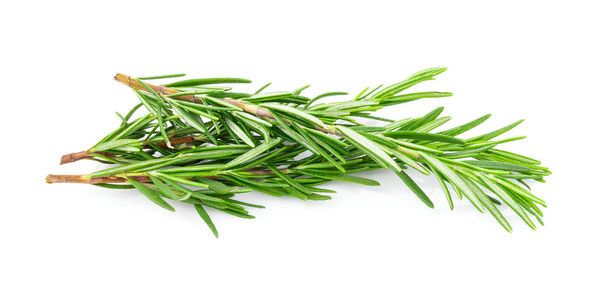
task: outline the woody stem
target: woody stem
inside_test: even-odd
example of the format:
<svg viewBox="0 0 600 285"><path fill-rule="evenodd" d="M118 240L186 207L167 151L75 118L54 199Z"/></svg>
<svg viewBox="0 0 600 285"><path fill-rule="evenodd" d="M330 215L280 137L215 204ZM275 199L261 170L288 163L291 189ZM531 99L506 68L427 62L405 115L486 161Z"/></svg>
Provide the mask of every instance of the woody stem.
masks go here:
<svg viewBox="0 0 600 285"><path fill-rule="evenodd" d="M261 117L274 118L273 114L268 110L257 105L229 98L223 98L223 100L240 108L246 112ZM146 87L137 80L129 76L120 73L115 76L115 80L132 88L145 91L150 92ZM158 94L167 95L172 95L181 92L172 88L144 83L150 88ZM327 133L334 134L338 136L344 136L332 125L325 125L325 127L314 126L314 128L322 132ZM188 101L193 103L202 104L202 100L198 99L193 95L183 95L181 96L173 97L174 99Z"/></svg>

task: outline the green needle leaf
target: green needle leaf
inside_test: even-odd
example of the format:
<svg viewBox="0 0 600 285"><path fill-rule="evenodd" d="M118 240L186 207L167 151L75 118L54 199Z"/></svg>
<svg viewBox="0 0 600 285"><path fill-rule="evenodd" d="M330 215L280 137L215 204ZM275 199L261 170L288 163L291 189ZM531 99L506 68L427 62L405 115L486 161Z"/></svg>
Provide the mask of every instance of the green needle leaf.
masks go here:
<svg viewBox="0 0 600 285"><path fill-rule="evenodd" d="M99 144L89 150L93 152L104 151L121 147L126 146L132 147L135 151L139 151L141 146L141 144L138 140L132 139L121 139L117 140L114 140Z"/></svg>
<svg viewBox="0 0 600 285"><path fill-rule="evenodd" d="M231 168L249 161L260 155L281 142L281 139L276 139L266 143L264 143L260 145L241 155L227 163L224 167L225 168Z"/></svg>
<svg viewBox="0 0 600 285"><path fill-rule="evenodd" d="M321 120L314 116L307 113L291 107L284 105L269 103L265 103L260 106L265 107L269 109L275 110L288 114L301 118L318 126L323 128L325 125Z"/></svg>
<svg viewBox="0 0 600 285"><path fill-rule="evenodd" d="M197 177L194 179L201 183L208 185L208 188L220 194L225 194L235 189L232 187L230 187L218 181L212 179L208 179L200 177Z"/></svg>
<svg viewBox="0 0 600 285"><path fill-rule="evenodd" d="M427 162L431 167L438 171L447 179L461 191L472 203L480 212L484 212L483 206L480 201L475 195L472 191L470 187L466 184L464 180L461 178L452 170L445 164L439 160L425 153L419 153Z"/></svg>
<svg viewBox="0 0 600 285"><path fill-rule="evenodd" d="M433 203L430 199L424 192L406 173L407 172L401 171L399 172L394 169L393 169L396 173L417 197L430 208L434 208L434 204Z"/></svg>
<svg viewBox="0 0 600 285"><path fill-rule="evenodd" d="M210 229L215 237L218 238L218 233L216 228L208 214L204 208L199 204L194 204L195 209Z"/></svg>
<svg viewBox="0 0 600 285"><path fill-rule="evenodd" d="M518 214L525 223L531 228L535 230L536 228L535 224L531 221L529 217L517 202L514 201L504 190L499 187L491 180L487 176L479 173L475 174L482 180L484 186L495 194L514 211Z"/></svg>
<svg viewBox="0 0 600 285"><path fill-rule="evenodd" d="M156 194L156 192L143 184L135 180L128 177L126 179L140 192L153 202L161 207L170 211L175 211L175 209L165 201Z"/></svg>
<svg viewBox="0 0 600 285"><path fill-rule="evenodd" d="M187 75L183 73L178 73L180 74L174 74L164 75L156 76L142 77L138 77L139 80L145 80L162 79L167 78L182 77Z"/></svg>
<svg viewBox="0 0 600 285"><path fill-rule="evenodd" d="M267 166L268 169L271 170L274 174L287 183L293 187L287 187L284 189L294 196L298 198L303 200L307 200L308 198L309 197L305 194L311 194L312 190L308 188L303 186L284 174L276 168L272 166Z"/></svg>
<svg viewBox="0 0 600 285"><path fill-rule="evenodd" d="M445 131L433 132L452 119L448 116L440 117L444 108L439 107L420 117L397 120L378 116L374 113L383 108L419 99L451 96L448 92L426 91L407 94L403 91L421 82L432 80L446 68L431 68L412 75L405 80L386 87L366 88L352 99L320 103L322 98L347 94L343 92L327 92L311 98L301 95L308 85L290 91L262 93L269 83L254 93L233 91L231 87L209 85L229 83L251 83L245 78L205 78L184 80L161 86L146 84L143 80L178 77L184 74L163 75L138 78L119 74L114 79L132 88L140 102L126 113L120 113L118 125L91 148L63 156L60 163L89 159L114 166L85 175L49 175L48 183L65 182L88 182L105 188L122 189L135 188L156 204L170 210L174 210L165 200L178 200L193 205L216 237L217 231L204 208L208 207L242 218L253 218L245 208L259 206L236 200L236 194L256 191L275 196L291 196L304 200L328 200L334 191L318 187L333 180L376 186L379 182L352 174L382 168L391 168L417 197L433 209L433 202L404 170L409 167L427 175L432 172L441 186L451 210L454 205L448 182L458 198L465 196L482 213L486 208L507 231L513 230L496 206L505 203L531 228L536 229L529 213L541 223L543 200L532 194L527 183L531 180L542 182L552 172L537 160L520 154L496 149L501 144L526 138L522 136L491 141L496 137L514 128L522 121L464 141L457 136L478 126L491 116L487 115ZM141 113L140 118L132 119L132 115Z"/></svg>
<svg viewBox="0 0 600 285"><path fill-rule="evenodd" d="M151 174L147 174L149 178L150 178L154 185L156 185L158 189L170 199L175 200L180 200L182 197L179 196L174 192L165 184L157 178Z"/></svg>
<svg viewBox="0 0 600 285"><path fill-rule="evenodd" d="M342 174L329 174L316 171L303 170L299 169L295 169L292 171L311 176L318 177L326 179L349 182L365 185L372 186L378 186L381 184L374 180L369 179L361 177L354 176Z"/></svg>
<svg viewBox="0 0 600 285"><path fill-rule="evenodd" d="M237 78L202 78L198 79L191 79L180 81L175 82L165 85L167 87L191 87L195 86L212 84L233 83L251 83L252 81L247 79Z"/></svg>
<svg viewBox="0 0 600 285"><path fill-rule="evenodd" d="M227 125L235 135L239 138L245 143L252 147L255 147L255 145L249 134L247 133L235 123L231 120L229 119L225 119L225 121Z"/></svg>
<svg viewBox="0 0 600 285"><path fill-rule="evenodd" d="M434 134L426 133L411 131L396 131L390 132L385 133L386 136L398 139L408 139L423 140L440 142L444 142L458 144L464 144L465 142L464 140L457 138L445 135Z"/></svg>
<svg viewBox="0 0 600 285"><path fill-rule="evenodd" d="M486 134L475 137L467 140L468 142L481 140L486 141L496 137L510 130L518 125L524 121L523 119L504 127Z"/></svg>
<svg viewBox="0 0 600 285"><path fill-rule="evenodd" d="M236 112L232 112L234 116L243 118L268 127L271 127L272 125L271 123L257 117L253 115L244 112L240 112L234 111Z"/></svg>
<svg viewBox="0 0 600 285"><path fill-rule="evenodd" d="M176 182L191 186L201 187L204 188L208 188L208 185L206 184L196 182L192 181L182 178L167 174L166 173L156 172L156 174L155 175L161 178L166 178L170 180L172 180Z"/></svg>
<svg viewBox="0 0 600 285"><path fill-rule="evenodd" d="M453 210L454 208L454 206L452 198L448 188L441 174L436 170L432 170L432 171L435 175L441 187L444 192L446 198L448 202L450 209Z"/></svg>
<svg viewBox="0 0 600 285"><path fill-rule="evenodd" d="M457 127L438 133L438 134L451 136L455 136L463 133L479 125L491 117L491 114L487 114L483 116L472 121Z"/></svg>
<svg viewBox="0 0 600 285"><path fill-rule="evenodd" d="M316 96L308 102L305 105L305 109L314 102L318 100L326 97L343 95L347 95L349 93L345 92L327 92L329 93L324 93Z"/></svg>
<svg viewBox="0 0 600 285"><path fill-rule="evenodd" d="M470 186L470 188L477 197L478 199L492 215L508 232L512 232L512 228L488 196L484 194L482 190L474 183L467 178L462 179Z"/></svg>
<svg viewBox="0 0 600 285"><path fill-rule="evenodd" d="M402 172L402 170L392 158L383 150L375 143L368 139L363 136L357 132L349 128L341 126L338 126L337 129L355 146L360 149L364 152L370 157L374 159L380 165L385 168L391 167L399 172Z"/></svg>
<svg viewBox="0 0 600 285"><path fill-rule="evenodd" d="M182 108L177 105L178 104L174 104L172 105L175 111L180 117L182 120L202 133L206 133L206 129L203 123L194 118L194 117Z"/></svg>
<svg viewBox="0 0 600 285"><path fill-rule="evenodd" d="M545 202L541 199L537 197L530 192L507 180L499 177L494 176L490 176L489 178L516 193L522 196L541 205L546 206Z"/></svg>

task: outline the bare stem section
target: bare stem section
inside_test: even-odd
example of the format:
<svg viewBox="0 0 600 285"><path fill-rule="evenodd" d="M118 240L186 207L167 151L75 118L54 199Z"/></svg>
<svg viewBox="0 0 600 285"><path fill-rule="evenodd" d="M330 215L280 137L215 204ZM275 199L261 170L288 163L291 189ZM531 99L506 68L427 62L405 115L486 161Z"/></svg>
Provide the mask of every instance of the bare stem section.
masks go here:
<svg viewBox="0 0 600 285"><path fill-rule="evenodd" d="M62 156L60 164L62 165L65 164L70 163L84 159L88 159L93 158L93 154L100 154L108 157L112 157L113 155L107 152L92 152L88 150L84 151L67 154ZM185 136L169 139L171 145L176 145L192 143L198 141L206 139L203 135L190 135L189 136ZM160 141L155 143L156 146L164 148L166 147L166 143L164 141ZM144 147L148 147L148 143L144 143Z"/></svg>
<svg viewBox="0 0 600 285"><path fill-rule="evenodd" d="M60 165L65 164L73 162L84 159L88 159L91 158L90 153L89 151L80 151L82 152L77 152L64 155L61 158Z"/></svg>
<svg viewBox="0 0 600 285"><path fill-rule="evenodd" d="M128 183L127 179L118 176L110 175L112 176L94 177L92 178L88 175L55 175L51 174L46 177L46 182L50 184L55 183L76 183L91 184L114 183ZM140 182L152 182L147 176L132 176L128 177Z"/></svg>
<svg viewBox="0 0 600 285"><path fill-rule="evenodd" d="M81 183L90 184L91 182L89 175L55 175L51 174L46 177L46 182L51 184L54 183Z"/></svg>
<svg viewBox="0 0 600 285"><path fill-rule="evenodd" d="M240 108L246 112L261 117L275 118L269 110L256 105L229 98L223 98L223 100ZM151 92L144 86L141 83L130 76L119 73L113 78L117 81L135 89ZM163 86L159 86L146 83L149 88L162 95L172 95L180 92L175 89ZM340 132L336 130L335 126L326 125L325 127L314 126L314 128L322 132L343 136ZM202 104L202 100L198 99L193 95L184 95L175 97L175 99L187 101L199 104Z"/></svg>

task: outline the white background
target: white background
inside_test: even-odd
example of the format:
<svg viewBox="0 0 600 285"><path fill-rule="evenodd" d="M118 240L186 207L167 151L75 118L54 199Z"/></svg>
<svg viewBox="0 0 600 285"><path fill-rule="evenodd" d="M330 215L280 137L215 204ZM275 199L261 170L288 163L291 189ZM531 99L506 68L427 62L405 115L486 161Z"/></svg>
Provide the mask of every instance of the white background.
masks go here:
<svg viewBox="0 0 600 285"><path fill-rule="evenodd" d="M0 231L0 284L152 284L156 283L267 284L375 283L392 284L502 284L543 283L598 284L598 158L598 85L600 58L598 7L591 1L504 1L495 5L485 1L422 1L302 2L158 1L6 1L0 4L1 47L0 62L3 131L0 143L2 151ZM273 80L273 89L292 89L310 83L307 95L336 89L357 93L364 87L399 81L418 70L435 66L450 67L438 80L425 83L414 90L453 91L455 97L409 103L384 113L397 119L416 116L443 105L455 125L489 112L495 115L475 133L487 131L526 117L527 121L509 134L529 136L527 140L507 144L505 148L541 159L554 173L545 184L534 184L534 193L546 200L545 225L534 232L503 207L515 231L507 234L489 214L481 215L463 200L450 212L442 193L431 177L414 176L436 203L434 211L422 205L391 172L381 171L364 175L381 181L383 186L372 188L339 183L328 185L339 192L330 202L310 202L252 194L242 196L246 201L262 203L268 208L251 211L258 218L250 221L210 211L222 237L216 240L191 207L176 205L177 213L165 212L134 191L110 191L87 185L45 185L45 174L89 173L98 167L89 161L58 167L60 154L86 149L119 123L114 111L126 112L136 100L132 92L111 79L116 72L139 76L184 72L197 77L237 76L254 79L251 89Z"/></svg>

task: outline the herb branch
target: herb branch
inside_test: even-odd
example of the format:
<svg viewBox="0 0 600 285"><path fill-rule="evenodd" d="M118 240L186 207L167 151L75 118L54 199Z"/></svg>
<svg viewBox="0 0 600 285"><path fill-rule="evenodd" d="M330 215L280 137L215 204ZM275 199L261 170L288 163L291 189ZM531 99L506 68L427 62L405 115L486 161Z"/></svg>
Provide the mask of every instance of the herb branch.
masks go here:
<svg viewBox="0 0 600 285"><path fill-rule="evenodd" d="M450 208L454 208L454 199L465 197L480 212L488 212L510 233L511 227L497 206L504 203L532 229L536 228L532 216L542 225L540 206L545 207L546 203L531 192L527 180L543 181L551 172L536 159L500 149L500 145L526 138L521 136L495 139L520 124L521 120L494 131L468 138L458 137L488 120L489 114L455 127L439 131L451 118L442 115L443 107L438 108L420 117L395 120L373 115L379 109L421 99L452 96L447 92L406 92L411 86L433 79L446 68L431 68L417 73L400 82L384 87L368 88L349 98L347 92L329 92L310 98L302 95L308 86L285 92L264 92L270 83L253 93L235 92L221 84L244 84L252 81L239 78L207 78L183 80L161 85L151 84L145 81L183 76L183 74L136 78L117 73L115 79L131 88L140 102L125 115L118 114L120 125L88 150L63 155L61 164L88 159L115 166L86 175L48 175L47 183L87 183L107 188L136 189L157 205L169 210L175 210L166 200L174 200L193 205L216 237L217 231L205 208L210 208L243 218L255 218L248 213L247 207L262 207L237 200L236 194L256 191L275 196L290 196L305 200L327 200L334 191L319 186L334 180L373 186L380 184L376 181L351 174L381 168L390 169L428 207L433 208L434 204L426 194L404 170L411 168L438 181ZM344 95L345 100L324 103L321 99ZM134 115L141 112L141 116L133 119Z"/></svg>

